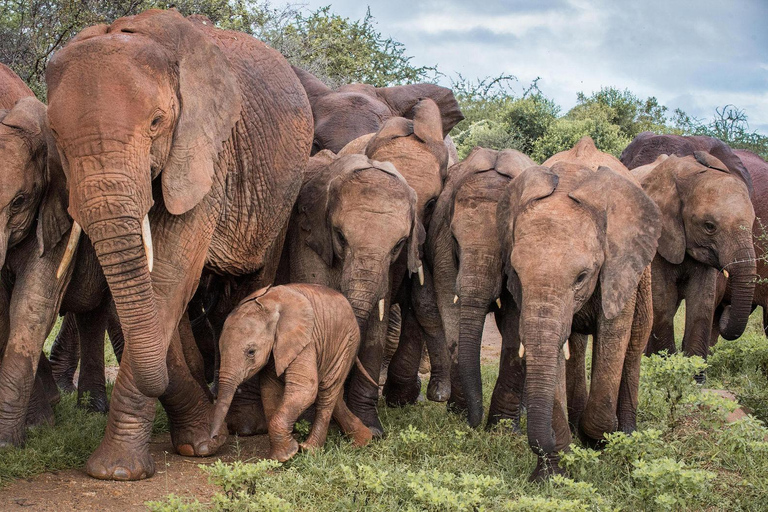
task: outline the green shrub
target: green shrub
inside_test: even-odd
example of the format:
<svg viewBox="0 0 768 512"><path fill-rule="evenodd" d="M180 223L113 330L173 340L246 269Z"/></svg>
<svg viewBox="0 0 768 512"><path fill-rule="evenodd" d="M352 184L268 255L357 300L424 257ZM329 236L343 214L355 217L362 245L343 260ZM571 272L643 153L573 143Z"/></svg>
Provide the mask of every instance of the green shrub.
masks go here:
<svg viewBox="0 0 768 512"><path fill-rule="evenodd" d="M641 497L648 503L654 503L659 510L675 510L689 507L703 501L710 488L712 481L717 477L713 472L697 469L689 469L684 462L665 457L651 461L637 460L633 464L632 478Z"/></svg>

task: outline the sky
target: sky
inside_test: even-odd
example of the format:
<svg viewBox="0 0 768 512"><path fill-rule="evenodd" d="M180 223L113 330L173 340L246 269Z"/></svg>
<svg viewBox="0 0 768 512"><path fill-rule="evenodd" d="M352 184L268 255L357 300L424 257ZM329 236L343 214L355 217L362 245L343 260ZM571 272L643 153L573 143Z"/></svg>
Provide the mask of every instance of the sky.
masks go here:
<svg viewBox="0 0 768 512"><path fill-rule="evenodd" d="M437 65L439 71L450 77L458 73L470 79L511 74L519 79L519 93L537 77L540 90L554 100L566 111L575 104L577 92L591 93L605 86L625 87L640 97L654 96L671 111L679 107L690 115L707 120L714 115L716 107L732 104L746 111L751 129L768 135L768 0L458 0L391 0L387 1L333 0L304 0L303 4L312 9L331 4L333 12L355 19L361 19L369 6L381 34L403 42L415 65Z"/></svg>

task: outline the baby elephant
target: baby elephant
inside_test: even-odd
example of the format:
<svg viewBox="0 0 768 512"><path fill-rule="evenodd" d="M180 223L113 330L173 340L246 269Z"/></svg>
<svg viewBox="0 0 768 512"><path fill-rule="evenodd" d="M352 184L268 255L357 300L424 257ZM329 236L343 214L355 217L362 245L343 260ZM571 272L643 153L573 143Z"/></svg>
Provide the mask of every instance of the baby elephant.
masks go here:
<svg viewBox="0 0 768 512"><path fill-rule="evenodd" d="M356 318L350 305L343 295L326 287L306 284L293 284L263 288L248 297L227 317L219 342L221 356L218 397L212 428L212 438L221 430L237 387L263 369L259 377L264 411L267 418L271 449L268 457L284 462L297 453L299 446L291 434L298 416L315 402L316 406L315 419L308 438L300 447L310 450L324 445L331 417L335 418L345 433L352 437L356 446L364 446L371 440L371 432L346 406L342 394L344 382L353 364L357 362L359 370L370 379L357 358L360 336Z"/></svg>

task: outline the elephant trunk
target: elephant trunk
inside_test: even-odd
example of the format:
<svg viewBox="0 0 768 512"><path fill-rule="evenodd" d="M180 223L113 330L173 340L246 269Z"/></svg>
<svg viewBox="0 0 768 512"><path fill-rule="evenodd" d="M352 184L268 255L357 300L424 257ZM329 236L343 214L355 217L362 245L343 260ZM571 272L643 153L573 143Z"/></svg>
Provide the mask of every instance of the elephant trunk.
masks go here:
<svg viewBox="0 0 768 512"><path fill-rule="evenodd" d="M223 427L225 423L230 406L239 384L234 378L226 375L220 374L218 384L218 393L211 428L210 438L215 438Z"/></svg>
<svg viewBox="0 0 768 512"><path fill-rule="evenodd" d="M731 304L725 307L719 322L719 328L722 337L728 340L736 339L742 334L746 326L752 307L756 273L756 263L754 247L750 241L737 250L724 268L728 273L731 289Z"/></svg>
<svg viewBox="0 0 768 512"><path fill-rule="evenodd" d="M556 442L552 422L558 363L560 355L562 332L559 322L547 318L538 317L523 321L521 327L525 349L526 370L525 393L527 397L528 419L527 429L529 445L537 455L553 454Z"/></svg>
<svg viewBox="0 0 768 512"><path fill-rule="evenodd" d="M105 156L72 159L72 185L70 192L70 207L76 222L83 226L91 241L113 297L125 339L125 356L130 363L138 390L148 397L161 396L168 384L166 356L170 335L162 331L151 278L145 237L143 233L144 220L152 203L149 179L143 189L134 174L123 168L104 166L100 172L83 176L85 169L94 169L94 160L101 163ZM145 165L140 165L139 169L149 171L148 150Z"/></svg>
<svg viewBox="0 0 768 512"><path fill-rule="evenodd" d="M483 415L483 407L482 384L480 362L481 342L485 318L490 302L486 299L479 299L464 294L460 299L460 314L458 352L458 363L462 388L468 411L468 424L475 429L481 423Z"/></svg>
<svg viewBox="0 0 768 512"><path fill-rule="evenodd" d="M390 264L380 258L369 257L359 258L348 258L349 263L344 265L341 282L340 291L347 299L353 308L361 333L365 332L365 327L375 309L376 320L380 320L383 312L381 301L383 301L386 294L387 280Z"/></svg>

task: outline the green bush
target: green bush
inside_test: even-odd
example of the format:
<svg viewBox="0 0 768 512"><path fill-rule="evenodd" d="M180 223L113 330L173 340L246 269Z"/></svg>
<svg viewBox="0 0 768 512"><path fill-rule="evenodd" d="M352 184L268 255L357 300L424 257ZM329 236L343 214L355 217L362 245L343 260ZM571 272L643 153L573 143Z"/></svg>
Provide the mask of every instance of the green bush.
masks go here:
<svg viewBox="0 0 768 512"><path fill-rule="evenodd" d="M703 502L716 475L709 471L688 468L684 462L665 457L650 461L638 460L633 463L632 477L642 499L649 503L654 503L659 510L676 510L690 507Z"/></svg>

